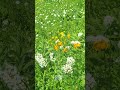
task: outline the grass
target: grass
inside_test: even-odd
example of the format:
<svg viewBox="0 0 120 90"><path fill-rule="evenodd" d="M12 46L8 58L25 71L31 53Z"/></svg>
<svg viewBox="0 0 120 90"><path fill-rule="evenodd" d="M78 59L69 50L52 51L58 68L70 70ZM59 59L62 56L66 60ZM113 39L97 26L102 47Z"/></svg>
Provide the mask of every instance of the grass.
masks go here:
<svg viewBox="0 0 120 90"><path fill-rule="evenodd" d="M41 54L46 60L47 66L45 67L41 67L39 60L36 59L35 74L36 90L84 90L85 88L85 44L85 39L84 41L85 33L85 13L84 9L85 1L83 0L36 0L35 5L35 30L36 34L35 45L35 51L36 55ZM65 64L66 66L67 57L73 57L75 61L75 62L72 66L73 71L67 73L62 69L61 69ZM49 55L51 53L53 53L54 61L51 61ZM77 41L80 43L71 45L71 41ZM78 33L83 34L79 36L78 37ZM69 46L71 48L66 48Z"/></svg>

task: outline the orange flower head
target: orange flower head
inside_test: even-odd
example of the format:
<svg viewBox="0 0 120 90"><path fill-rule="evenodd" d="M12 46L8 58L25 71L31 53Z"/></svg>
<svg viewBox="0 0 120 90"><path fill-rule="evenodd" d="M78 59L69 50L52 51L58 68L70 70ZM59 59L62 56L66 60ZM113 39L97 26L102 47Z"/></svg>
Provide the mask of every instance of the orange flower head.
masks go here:
<svg viewBox="0 0 120 90"><path fill-rule="evenodd" d="M58 46L62 46L63 44L60 40L57 44Z"/></svg>
<svg viewBox="0 0 120 90"><path fill-rule="evenodd" d="M77 48L81 46L81 44L80 43L76 43L72 45L75 47L73 48Z"/></svg>
<svg viewBox="0 0 120 90"><path fill-rule="evenodd" d="M59 50L59 46L57 45L55 45L54 48L56 51Z"/></svg>

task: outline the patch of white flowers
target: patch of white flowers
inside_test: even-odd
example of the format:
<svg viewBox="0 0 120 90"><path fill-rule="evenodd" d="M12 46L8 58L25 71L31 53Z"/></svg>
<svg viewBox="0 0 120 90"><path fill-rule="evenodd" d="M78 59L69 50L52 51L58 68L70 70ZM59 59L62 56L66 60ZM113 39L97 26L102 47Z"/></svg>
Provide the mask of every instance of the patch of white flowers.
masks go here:
<svg viewBox="0 0 120 90"><path fill-rule="evenodd" d="M67 57L67 61L65 65L64 64L62 68L64 73L73 73L73 68L72 67L75 61L73 57Z"/></svg>
<svg viewBox="0 0 120 90"><path fill-rule="evenodd" d="M16 67L6 63L5 66L5 68L0 70L0 78L5 82L3 83L7 83L6 84L10 90L26 90L26 86L23 81L23 77L20 76L18 72Z"/></svg>
<svg viewBox="0 0 120 90"><path fill-rule="evenodd" d="M43 68L47 66L47 61L43 56L42 54L36 54L35 58L39 64L41 68Z"/></svg>

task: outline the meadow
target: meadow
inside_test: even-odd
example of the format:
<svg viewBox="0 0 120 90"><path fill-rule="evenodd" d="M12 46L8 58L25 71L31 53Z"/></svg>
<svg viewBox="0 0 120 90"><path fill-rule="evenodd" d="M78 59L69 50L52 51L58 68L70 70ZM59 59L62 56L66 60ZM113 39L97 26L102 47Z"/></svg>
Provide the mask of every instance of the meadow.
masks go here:
<svg viewBox="0 0 120 90"><path fill-rule="evenodd" d="M85 88L85 1L83 0L36 0L35 3L35 35L36 33L35 42L35 90L84 90Z"/></svg>

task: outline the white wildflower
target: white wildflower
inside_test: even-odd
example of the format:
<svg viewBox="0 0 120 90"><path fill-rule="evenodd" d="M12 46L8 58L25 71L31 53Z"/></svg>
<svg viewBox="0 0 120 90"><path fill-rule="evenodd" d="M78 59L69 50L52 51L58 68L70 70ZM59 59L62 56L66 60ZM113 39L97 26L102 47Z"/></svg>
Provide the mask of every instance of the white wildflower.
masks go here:
<svg viewBox="0 0 120 90"><path fill-rule="evenodd" d="M84 33L78 33L78 37L81 37L83 34Z"/></svg>
<svg viewBox="0 0 120 90"><path fill-rule="evenodd" d="M71 44L80 44L80 42L78 41L71 41Z"/></svg>
<svg viewBox="0 0 120 90"><path fill-rule="evenodd" d="M45 58L43 58L42 54L37 54L35 57L35 58L41 67L42 68L46 67L47 66L47 62Z"/></svg>
<svg viewBox="0 0 120 90"><path fill-rule="evenodd" d="M65 64L62 68L64 73L73 73L73 70L71 65L67 64Z"/></svg>
<svg viewBox="0 0 120 90"><path fill-rule="evenodd" d="M65 63L71 65L74 64L75 60L73 57L67 57L67 62Z"/></svg>
<svg viewBox="0 0 120 90"><path fill-rule="evenodd" d="M55 58L53 57L54 53L50 53L49 55L50 59L50 61L55 61Z"/></svg>

